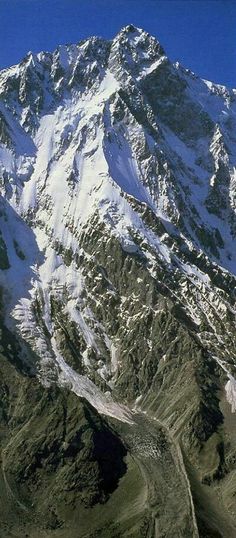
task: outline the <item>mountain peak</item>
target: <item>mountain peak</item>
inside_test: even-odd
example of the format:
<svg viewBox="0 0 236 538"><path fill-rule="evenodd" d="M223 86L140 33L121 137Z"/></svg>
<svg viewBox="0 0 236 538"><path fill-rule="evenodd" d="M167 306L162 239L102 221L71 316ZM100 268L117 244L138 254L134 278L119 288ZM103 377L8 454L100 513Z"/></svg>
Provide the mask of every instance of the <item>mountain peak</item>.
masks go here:
<svg viewBox="0 0 236 538"><path fill-rule="evenodd" d="M115 35L114 41L120 40L124 40L126 42L131 42L133 46L138 46L143 43L146 42L150 42L154 43L154 42L159 46L161 45L160 44L156 38L143 29L136 26L132 24L129 24L125 26L121 28L121 29L116 36Z"/></svg>
<svg viewBox="0 0 236 538"><path fill-rule="evenodd" d="M158 529L163 536L216 536L207 525L207 498L211 504L209 520L221 538L235 538L236 519L235 442L229 438L228 429L232 422L228 407L225 424L222 414L227 405L223 389L227 375L226 398L236 412L236 358L235 325L236 255L236 182L235 97L233 93L205 82L167 59L159 41L141 29L129 24L111 41L92 37L73 45L61 45L53 52L28 55L21 64L0 73L0 454L1 458L0 487L3 492L0 514L9 513L10 531L6 527L5 536L78 537L78 526L85 537L148 536L153 538ZM96 413L113 417L112 426L131 453L126 461L131 471L107 506L105 491L100 496L101 476L104 468L110 485L120 481L112 457L122 470L113 441ZM196 530L195 516L204 517L204 526ZM42 529L26 527L30 521L43 522ZM222 530L217 524L234 518L231 526ZM145 494L147 501L140 515L140 498ZM181 448L189 464L185 470ZM19 514L17 528L11 527ZM97 455L101 464L94 466ZM21 368L24 376L18 381Z"/></svg>
<svg viewBox="0 0 236 538"><path fill-rule="evenodd" d="M121 28L122 29L118 32L118 36L120 34L136 34L147 33L144 30L132 24L129 24L125 26Z"/></svg>
<svg viewBox="0 0 236 538"><path fill-rule="evenodd" d="M144 67L148 67L152 63L158 60L166 55L164 50L156 38L142 29L130 24L121 29L112 42L112 49L113 53L111 57L115 54L120 63L124 63L126 71L138 73L142 71Z"/></svg>

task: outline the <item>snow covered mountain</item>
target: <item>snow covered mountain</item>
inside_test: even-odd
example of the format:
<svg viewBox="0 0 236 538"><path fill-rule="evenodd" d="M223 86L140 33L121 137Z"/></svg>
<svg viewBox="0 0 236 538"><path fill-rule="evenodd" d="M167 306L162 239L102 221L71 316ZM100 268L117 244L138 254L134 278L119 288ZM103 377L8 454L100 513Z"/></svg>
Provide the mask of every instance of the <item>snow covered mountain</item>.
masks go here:
<svg viewBox="0 0 236 538"><path fill-rule="evenodd" d="M18 363L25 377L39 379L46 391L56 386L68 389L89 402L99 413L120 420L119 428L135 428L136 422L156 419L171 437L171 449L177 451L189 498L189 516L175 520L176 508L171 500L172 520L169 528L161 516L150 516L149 534L141 534L140 527L131 536L235 536L236 526L234 496L236 481L232 487L234 453L231 423L236 406L235 286L236 280L236 91L200 79L190 71L170 62L160 44L144 31L129 24L110 42L94 37L74 45L61 46L53 53L29 54L20 64L0 72L0 256L3 326L16 339ZM121 433L132 454L131 434ZM207 511L204 500L208 494L213 507ZM108 537L119 536L110 529ZM139 457L144 457L140 443ZM220 505L218 490L224 502Z"/></svg>

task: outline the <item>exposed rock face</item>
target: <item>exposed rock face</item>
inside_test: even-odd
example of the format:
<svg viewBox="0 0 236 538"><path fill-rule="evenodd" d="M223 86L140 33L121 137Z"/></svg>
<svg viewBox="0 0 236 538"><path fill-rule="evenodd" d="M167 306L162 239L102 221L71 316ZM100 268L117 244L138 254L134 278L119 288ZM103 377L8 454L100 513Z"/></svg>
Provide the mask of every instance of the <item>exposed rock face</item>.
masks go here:
<svg viewBox="0 0 236 538"><path fill-rule="evenodd" d="M0 72L0 256L2 303L2 377L1 394L2 484L8 499L3 536L72 536L78 537L169 536L234 537L236 532L234 463L235 459L235 415L230 412L236 409L235 352L236 213L235 196L236 141L235 136L236 92L200 79L177 64L171 64L160 44L147 33L131 25L126 27L110 42L94 37L75 45L61 46L53 53L30 54L18 65ZM10 522L9 515L14 508L16 517Z"/></svg>

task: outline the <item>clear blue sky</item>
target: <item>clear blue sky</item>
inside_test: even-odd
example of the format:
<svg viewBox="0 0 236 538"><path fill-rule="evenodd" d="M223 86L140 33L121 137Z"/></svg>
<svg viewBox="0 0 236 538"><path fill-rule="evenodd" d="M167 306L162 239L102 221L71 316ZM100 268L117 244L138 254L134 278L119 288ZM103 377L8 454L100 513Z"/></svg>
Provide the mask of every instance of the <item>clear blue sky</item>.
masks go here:
<svg viewBox="0 0 236 538"><path fill-rule="evenodd" d="M98 35L107 38L113 37L121 27L130 23L143 28L157 37L171 60L178 61L204 78L236 88L236 0L0 0L0 19L1 23L0 46L0 69L18 62L29 50L36 52L43 50L54 50L58 44L69 43L75 43L82 39L91 35Z"/></svg>

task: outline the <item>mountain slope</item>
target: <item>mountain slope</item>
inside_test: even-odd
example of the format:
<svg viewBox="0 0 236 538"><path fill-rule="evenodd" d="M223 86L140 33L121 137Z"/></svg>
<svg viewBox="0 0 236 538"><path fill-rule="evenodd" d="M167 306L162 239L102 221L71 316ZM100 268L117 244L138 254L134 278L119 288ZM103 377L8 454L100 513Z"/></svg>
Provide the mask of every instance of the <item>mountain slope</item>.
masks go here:
<svg viewBox="0 0 236 538"><path fill-rule="evenodd" d="M114 435L120 451L134 462L131 471L140 485L142 499L142 479L147 486L145 505L147 514L131 494L135 524L124 515L125 526L108 529L109 536L182 536L234 536L236 526L234 500L234 441L236 397L235 364L235 290L236 268L235 236L236 232L235 191L236 142L235 135L236 92L200 79L177 64L171 64L160 44L146 32L130 25L122 29L112 42L93 37L76 45L61 46L53 53L29 54L20 64L0 73L0 182L1 188L0 235L0 255L3 327L18 342L14 360L29 384L36 383L47 409L60 407L65 410L77 405L111 418L96 418L107 436ZM60 515L61 507L52 508L56 521L62 521L52 536L64 536L68 515ZM162 445L164 465L158 464L158 449L145 459L149 444ZM166 518L161 515L169 494L164 487L165 481L175 494L168 502L170 507ZM106 536L96 524L80 536ZM181 508L175 504L176 491L186 500ZM106 519L114 493L110 493L107 507L101 512ZM27 475L26 481L34 504L35 492ZM10 457L21 465L17 447ZM35 535L44 536L38 521ZM75 511L79 501L75 493L72 504ZM106 419L115 431L107 434ZM31 459L38 446L33 444L29 454ZM9 431L6 439L14 439L15 431ZM126 476L124 490L132 489ZM82 404L70 392L88 401ZM24 435L29 438L31 430L26 428ZM152 441L146 435L150 428ZM60 453L60 466L65 457ZM42 480L34 474L34 481ZM162 494L157 493L158 483Z"/></svg>

